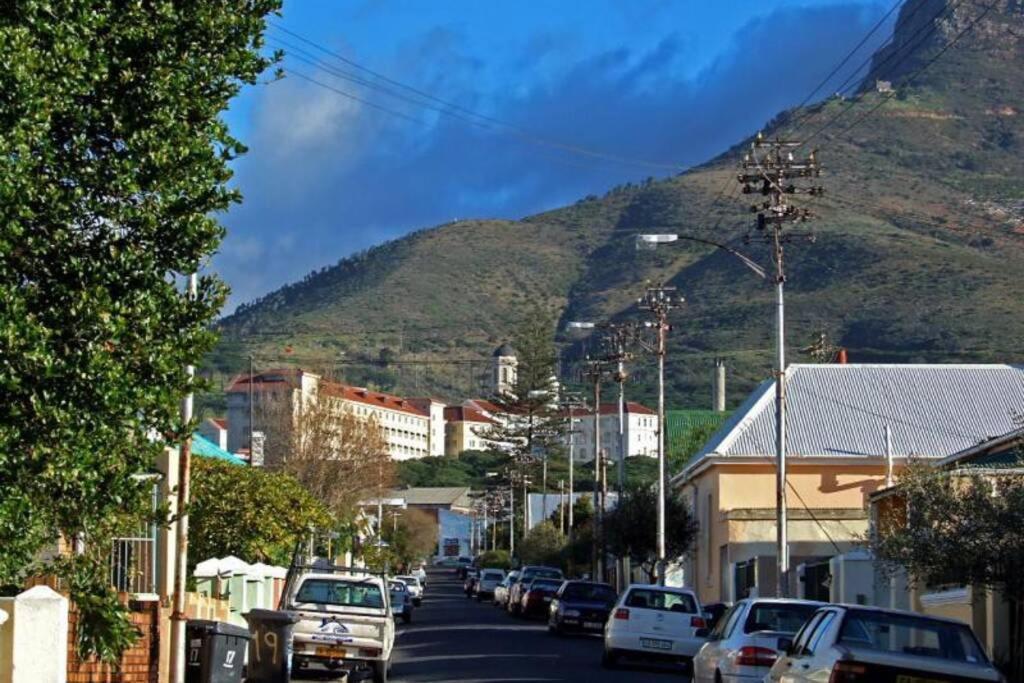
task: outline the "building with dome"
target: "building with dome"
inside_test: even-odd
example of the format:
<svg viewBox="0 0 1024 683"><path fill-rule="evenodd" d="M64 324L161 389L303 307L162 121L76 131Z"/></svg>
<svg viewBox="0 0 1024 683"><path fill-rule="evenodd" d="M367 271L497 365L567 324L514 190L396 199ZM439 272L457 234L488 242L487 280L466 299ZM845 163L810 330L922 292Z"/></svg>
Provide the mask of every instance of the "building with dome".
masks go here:
<svg viewBox="0 0 1024 683"><path fill-rule="evenodd" d="M491 388L496 395L508 394L513 392L516 384L518 363L516 352L510 344L504 343L495 349L492 355L491 370Z"/></svg>

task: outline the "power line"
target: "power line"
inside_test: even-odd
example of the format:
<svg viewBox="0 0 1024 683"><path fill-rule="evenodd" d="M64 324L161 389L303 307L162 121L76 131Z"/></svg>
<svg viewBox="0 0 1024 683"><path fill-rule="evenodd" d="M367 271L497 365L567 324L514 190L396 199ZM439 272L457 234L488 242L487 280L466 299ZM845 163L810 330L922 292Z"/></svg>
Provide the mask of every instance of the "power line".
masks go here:
<svg viewBox="0 0 1024 683"><path fill-rule="evenodd" d="M335 93L339 95L378 110L403 119L412 123L419 124L423 124L423 121L386 107L326 84L304 73L297 71L292 68L282 68L283 71L315 85Z"/></svg>
<svg viewBox="0 0 1024 683"><path fill-rule="evenodd" d="M455 117L465 122L493 130L495 125L508 133L533 144L547 146L571 153L626 165L639 166L677 172L684 169L683 164L659 162L627 157L572 143L568 143L538 135L517 125L467 108L391 78L343 56L275 22L271 22L271 26L341 62L367 73L395 87L405 90L442 106L441 108L425 104L419 106L429 107L442 114ZM481 121L468 120L467 116ZM453 114L453 110L464 115ZM350 73L346 78L352 78Z"/></svg>

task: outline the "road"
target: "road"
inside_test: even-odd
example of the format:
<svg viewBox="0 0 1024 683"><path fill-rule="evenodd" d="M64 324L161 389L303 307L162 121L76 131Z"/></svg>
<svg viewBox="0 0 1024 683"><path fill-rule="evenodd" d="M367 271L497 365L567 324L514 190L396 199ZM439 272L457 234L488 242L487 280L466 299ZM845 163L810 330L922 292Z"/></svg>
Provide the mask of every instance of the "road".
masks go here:
<svg viewBox="0 0 1024 683"><path fill-rule="evenodd" d="M663 680L667 682L685 680L679 673L654 670L628 669L609 671L602 668L600 662L602 643L598 636L579 636L560 638L549 635L543 622L517 620L488 602L480 603L466 598L451 570L430 573L423 605L414 612L413 623L399 628L391 680L397 683L420 683L429 682L466 683L531 681L558 681L595 683Z"/></svg>

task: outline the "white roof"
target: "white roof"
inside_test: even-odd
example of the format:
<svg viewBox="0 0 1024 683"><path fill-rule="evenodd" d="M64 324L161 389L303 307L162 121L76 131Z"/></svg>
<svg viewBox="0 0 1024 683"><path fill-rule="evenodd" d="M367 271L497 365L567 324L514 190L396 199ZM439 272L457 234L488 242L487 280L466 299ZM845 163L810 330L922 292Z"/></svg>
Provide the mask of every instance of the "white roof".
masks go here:
<svg viewBox="0 0 1024 683"><path fill-rule="evenodd" d="M820 365L798 364L789 366L787 374L787 455L798 457L854 457L885 455L885 427L890 427L894 456L914 455L944 457L1014 429L1014 412L1024 407L1024 366L999 364L838 364ZM694 459L694 463L706 456L773 456L775 448L775 379L763 382L718 430Z"/></svg>

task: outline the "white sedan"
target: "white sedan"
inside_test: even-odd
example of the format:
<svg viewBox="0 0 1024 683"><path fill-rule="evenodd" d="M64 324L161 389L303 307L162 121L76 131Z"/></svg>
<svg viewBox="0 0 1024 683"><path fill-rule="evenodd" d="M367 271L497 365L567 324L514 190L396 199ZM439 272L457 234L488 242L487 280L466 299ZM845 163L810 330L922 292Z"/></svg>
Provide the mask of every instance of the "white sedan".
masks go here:
<svg viewBox="0 0 1024 683"><path fill-rule="evenodd" d="M624 658L680 663L689 668L693 658L706 641L705 631L706 623L696 594L691 589L638 584L627 587L612 610L604 630L604 651L601 664L612 669Z"/></svg>
<svg viewBox="0 0 1024 683"><path fill-rule="evenodd" d="M824 604L819 602L770 598L748 598L739 601L724 614L708 637L708 641L701 649L694 660L694 680L698 683L735 683L761 681L779 655L779 640L792 640L795 633Z"/></svg>
<svg viewBox="0 0 1024 683"><path fill-rule="evenodd" d="M970 627L959 621L925 616L918 613L861 606L829 605L818 610L786 646L784 654L779 657L764 680L769 682L804 683L823 681L840 681L844 683L865 683L884 681L933 683L981 681L998 682L1005 680L988 659Z"/></svg>
<svg viewBox="0 0 1024 683"><path fill-rule="evenodd" d="M408 587L413 603L417 607L421 605L423 593L423 589L418 580L415 576L408 575L396 576L396 579L405 583Z"/></svg>

